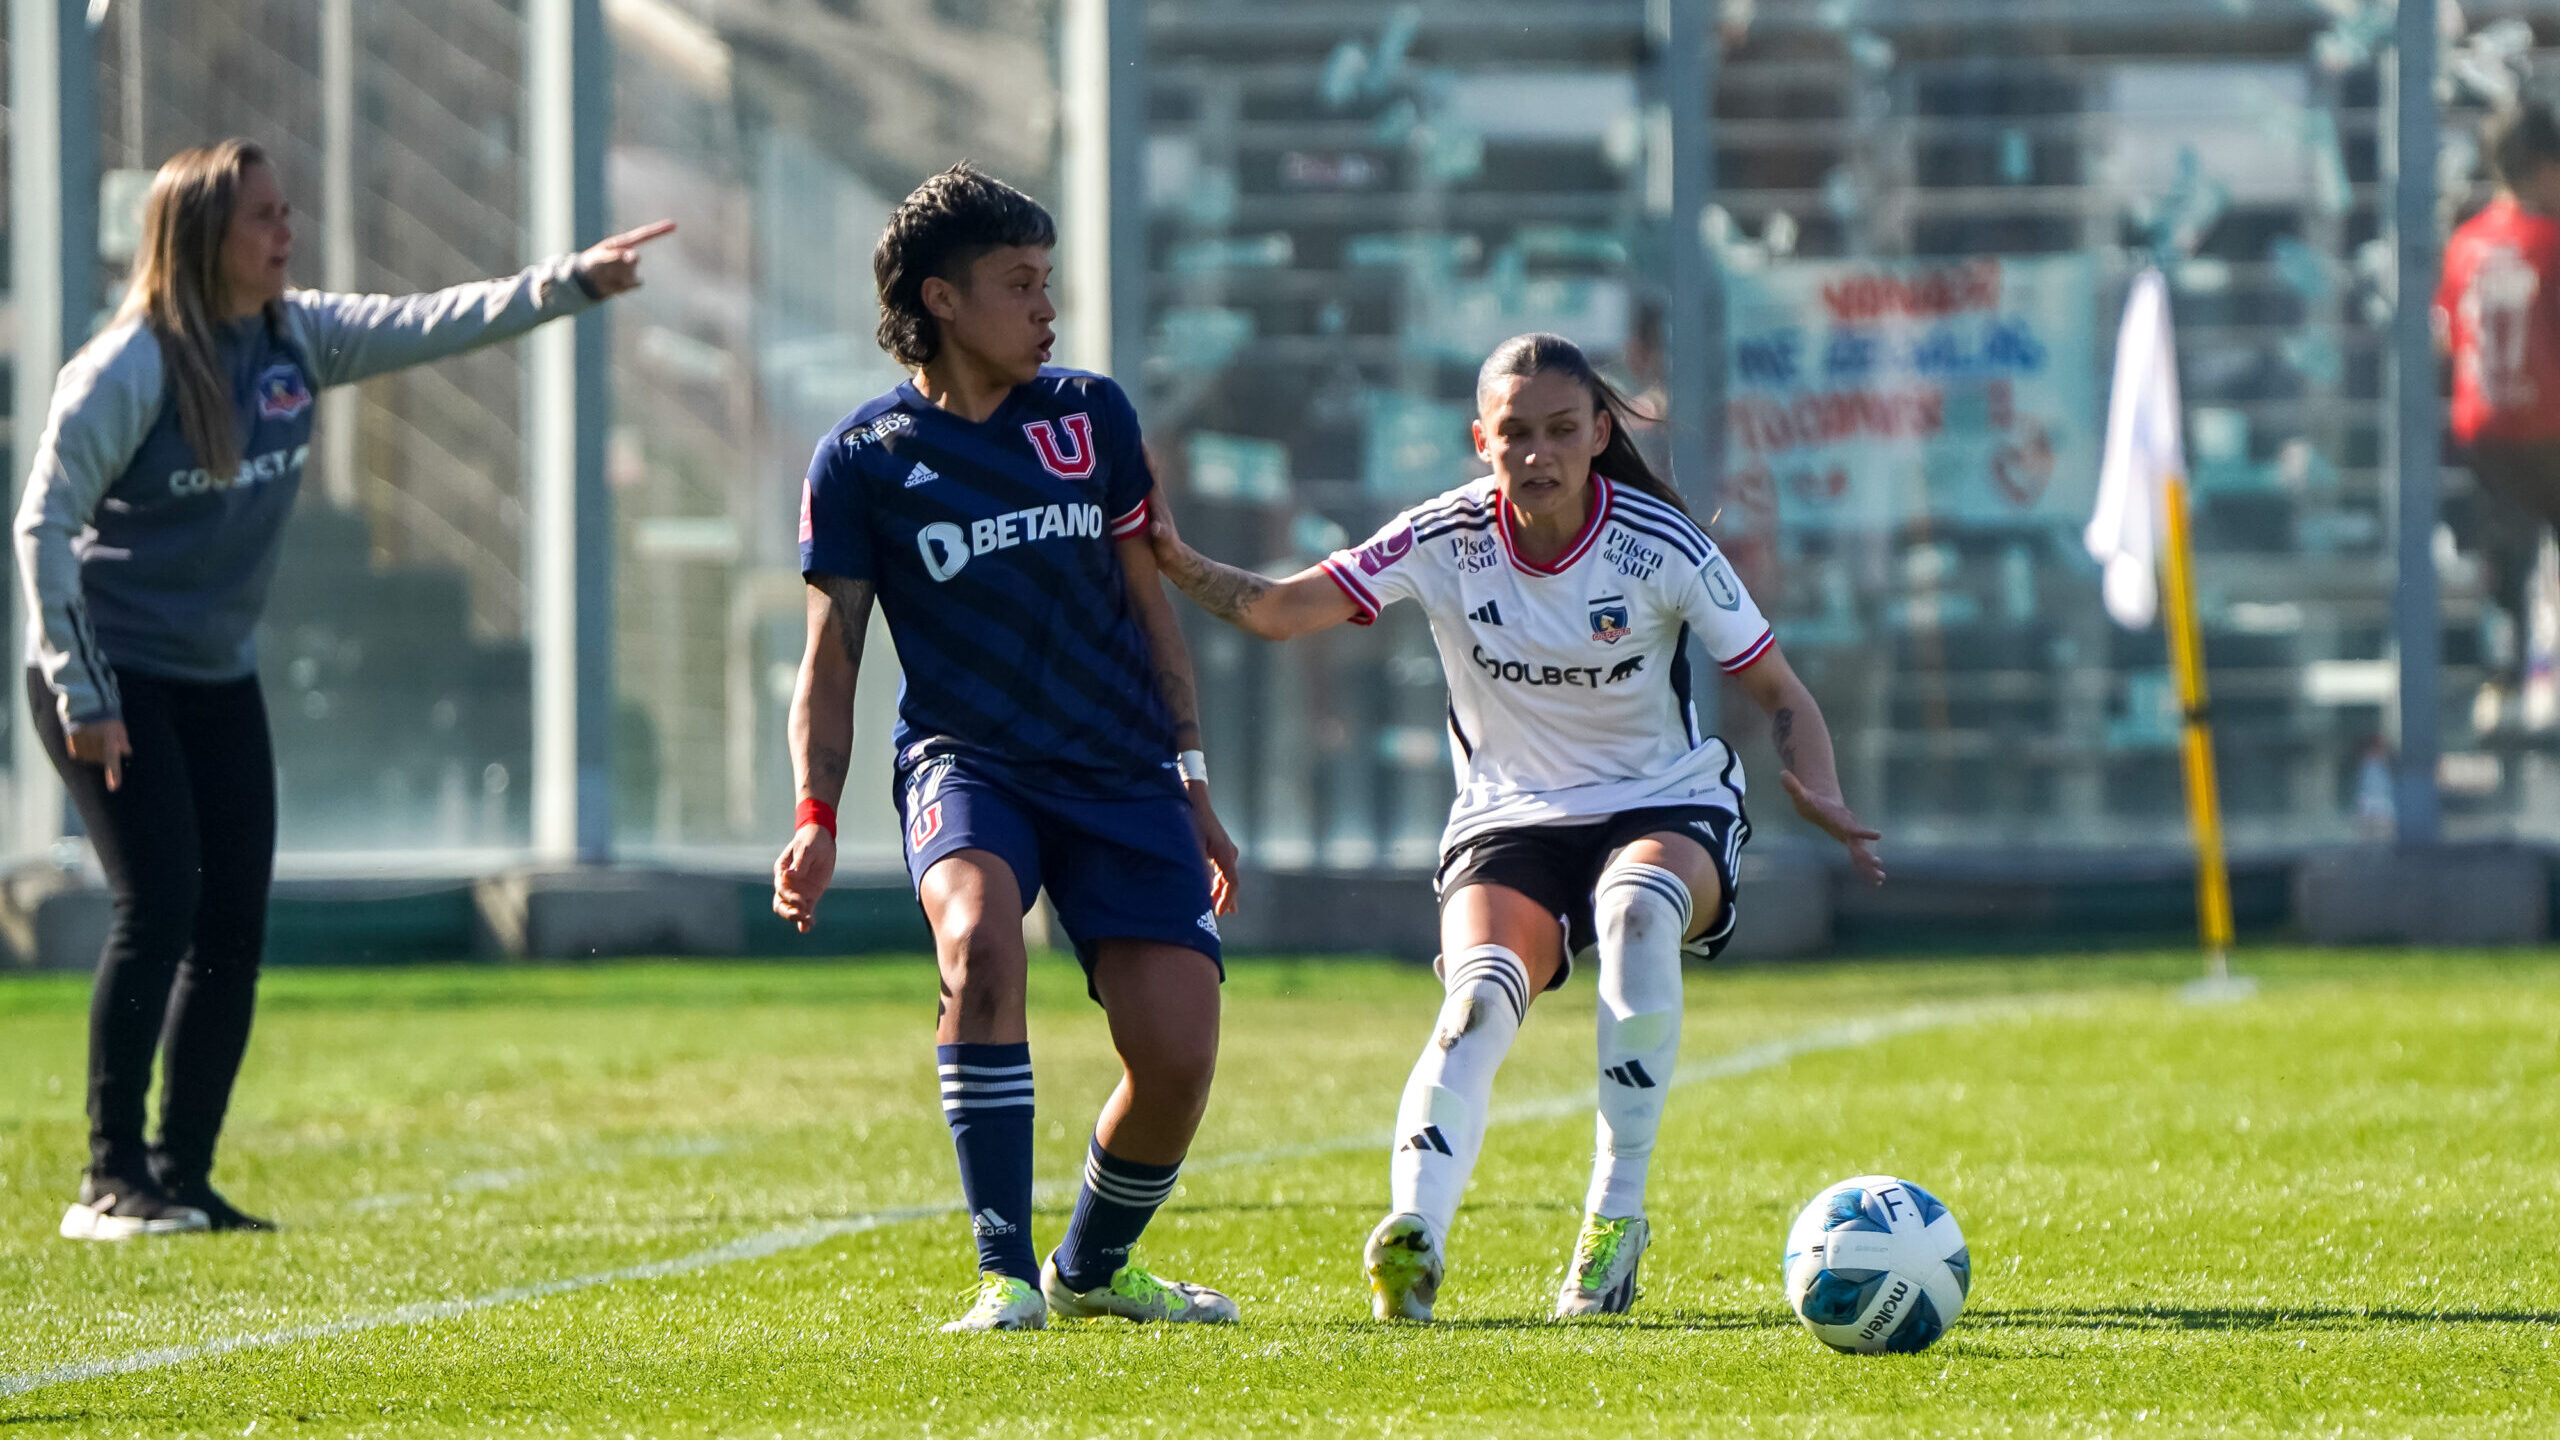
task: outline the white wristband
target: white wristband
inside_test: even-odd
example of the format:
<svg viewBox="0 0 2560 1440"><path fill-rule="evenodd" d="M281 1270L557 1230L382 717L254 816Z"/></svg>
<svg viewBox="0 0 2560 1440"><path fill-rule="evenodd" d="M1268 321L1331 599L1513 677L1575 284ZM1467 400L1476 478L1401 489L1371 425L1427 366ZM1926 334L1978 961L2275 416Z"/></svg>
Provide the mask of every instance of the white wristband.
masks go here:
<svg viewBox="0 0 2560 1440"><path fill-rule="evenodd" d="M1181 751L1177 758L1177 769L1185 782L1208 783L1208 774L1204 752L1197 749Z"/></svg>

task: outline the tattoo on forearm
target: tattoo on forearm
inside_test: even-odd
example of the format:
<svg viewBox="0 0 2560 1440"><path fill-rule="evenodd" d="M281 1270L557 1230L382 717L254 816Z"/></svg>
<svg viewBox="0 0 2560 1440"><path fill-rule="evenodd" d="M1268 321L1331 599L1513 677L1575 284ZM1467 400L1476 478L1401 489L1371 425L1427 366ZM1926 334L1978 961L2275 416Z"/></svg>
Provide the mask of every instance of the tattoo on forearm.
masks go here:
<svg viewBox="0 0 2560 1440"><path fill-rule="evenodd" d="M849 770L849 757L844 751L821 745L813 745L809 756L807 786L812 795L842 794L843 786Z"/></svg>
<svg viewBox="0 0 2560 1440"><path fill-rule="evenodd" d="M794 701L791 737L803 792L813 797L840 797L849 771L850 746L839 741L850 737L850 704L838 715L818 715L817 693L806 688ZM814 624L832 632L847 675L845 691L829 690L849 702L850 684L859 674L874 593L871 583L835 576L811 576L810 618ZM824 661L824 641L813 634L810 663ZM804 672L803 681L806 686L810 672Z"/></svg>
<svg viewBox="0 0 2560 1440"><path fill-rule="evenodd" d="M1173 723L1174 739L1177 750L1200 748L1200 733L1196 712L1196 688L1193 676L1184 668L1171 665L1158 665L1152 679Z"/></svg>
<svg viewBox="0 0 2560 1440"><path fill-rule="evenodd" d="M1205 611L1231 623L1238 623L1273 587L1274 581L1258 574L1202 558L1185 569L1187 573L1175 577L1177 586Z"/></svg>
<svg viewBox="0 0 2560 1440"><path fill-rule="evenodd" d="M1794 739L1795 713L1792 707L1781 706L1774 713L1772 719L1772 737L1775 748L1783 766L1790 771L1796 770L1798 765Z"/></svg>
<svg viewBox="0 0 2560 1440"><path fill-rule="evenodd" d="M1165 708L1172 716L1172 747L1177 751L1197 751L1201 746L1201 721L1190 710L1193 700L1193 691L1190 687L1190 676L1161 669L1155 672L1155 692L1165 698Z"/></svg>

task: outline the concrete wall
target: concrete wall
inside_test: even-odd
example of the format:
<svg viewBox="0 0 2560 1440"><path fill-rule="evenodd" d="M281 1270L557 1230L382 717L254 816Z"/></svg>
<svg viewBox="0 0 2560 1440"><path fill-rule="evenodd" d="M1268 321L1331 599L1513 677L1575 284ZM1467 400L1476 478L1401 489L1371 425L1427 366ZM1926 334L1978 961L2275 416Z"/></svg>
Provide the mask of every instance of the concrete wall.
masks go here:
<svg viewBox="0 0 2560 1440"><path fill-rule="evenodd" d="M268 955L273 963L390 963L478 958L559 960L637 956L820 957L929 950L931 937L901 877L850 876L826 897L814 933L802 937L771 915L765 877L712 871L522 870L484 878L293 880L278 883L270 908ZM1896 860L1890 885L1869 890L1824 848L1779 840L1747 851L1733 957L1766 960L1818 955L2076 949L2193 943L2191 862L2178 855L1920 857ZM2547 941L2559 873L2550 854L2513 845L2445 847L2421 853L2362 847L2234 863L2234 896L2244 943L2507 945ZM1436 907L1427 873L1255 872L1243 877L1244 911L1221 923L1227 948L1240 953L1373 953L1426 961L1438 951ZM0 967L86 970L94 966L110 920L107 894L77 873L36 866L0 880Z"/></svg>

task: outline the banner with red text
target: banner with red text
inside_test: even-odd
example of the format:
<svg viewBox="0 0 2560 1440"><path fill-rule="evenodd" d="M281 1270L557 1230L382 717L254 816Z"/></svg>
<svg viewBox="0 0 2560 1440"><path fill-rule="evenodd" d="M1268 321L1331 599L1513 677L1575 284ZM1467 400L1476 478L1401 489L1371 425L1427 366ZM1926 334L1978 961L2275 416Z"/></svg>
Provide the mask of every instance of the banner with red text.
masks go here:
<svg viewBox="0 0 2560 1440"><path fill-rule="evenodd" d="M1764 537L1775 528L1822 531L1889 529L1917 522L1956 527L2083 524L2092 504L2101 428L2093 324L2097 267L2087 255L1928 261L1805 261L1727 273L1727 408L1724 508L1719 530Z"/></svg>

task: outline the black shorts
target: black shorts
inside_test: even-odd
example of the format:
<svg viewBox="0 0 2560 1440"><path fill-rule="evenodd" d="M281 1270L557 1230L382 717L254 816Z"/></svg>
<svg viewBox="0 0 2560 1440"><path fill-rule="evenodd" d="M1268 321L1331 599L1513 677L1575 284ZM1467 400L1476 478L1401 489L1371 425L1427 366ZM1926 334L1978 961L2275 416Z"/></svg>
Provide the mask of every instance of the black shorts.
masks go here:
<svg viewBox="0 0 2560 1440"><path fill-rule="evenodd" d="M1560 988L1571 975L1576 955L1597 943L1592 894L1612 853L1646 835L1669 832L1686 835L1708 850L1722 892L1719 910L1703 933L1684 944L1684 952L1712 960L1730 941L1735 922L1738 858L1752 831L1745 814L1712 806L1669 806L1628 811L1603 820L1523 826L1482 834L1463 843L1443 859L1434 886L1442 902L1466 884L1499 884L1520 892L1560 919L1565 929L1564 962L1549 989Z"/></svg>

